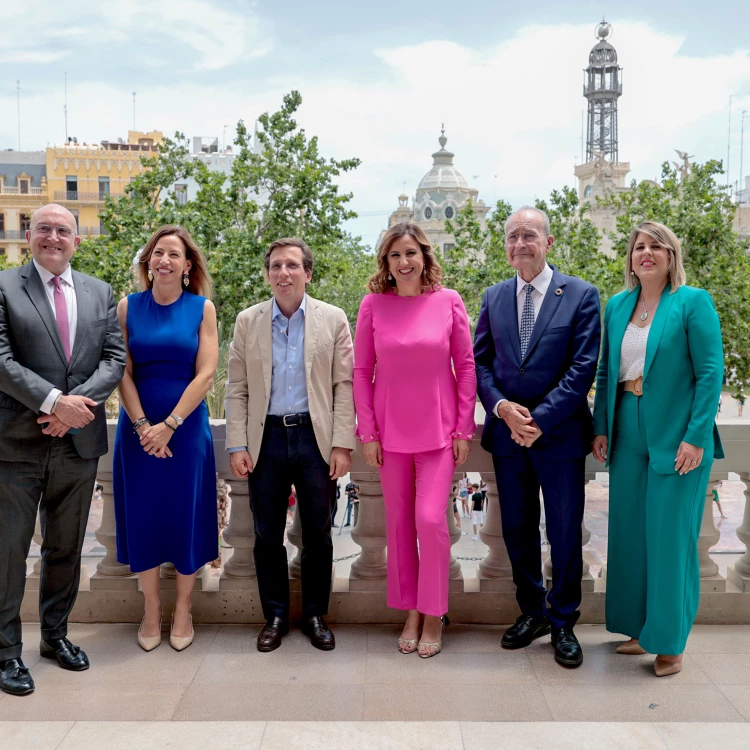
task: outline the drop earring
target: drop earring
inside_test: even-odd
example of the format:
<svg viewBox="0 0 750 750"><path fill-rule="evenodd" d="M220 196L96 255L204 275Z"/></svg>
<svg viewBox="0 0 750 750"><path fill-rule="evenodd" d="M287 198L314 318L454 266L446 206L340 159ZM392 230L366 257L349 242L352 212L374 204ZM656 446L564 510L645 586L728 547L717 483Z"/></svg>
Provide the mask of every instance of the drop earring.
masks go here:
<svg viewBox="0 0 750 750"><path fill-rule="evenodd" d="M149 268L147 272L148 281L153 282L154 274L153 276L153 271Z"/></svg>
<svg viewBox="0 0 750 750"><path fill-rule="evenodd" d="M183 276L183 285L186 289L189 285L189 277L188 273L184 273Z"/></svg>
<svg viewBox="0 0 750 750"><path fill-rule="evenodd" d="M388 280L391 281L393 281L393 277L391 273L389 272L388 276Z"/></svg>

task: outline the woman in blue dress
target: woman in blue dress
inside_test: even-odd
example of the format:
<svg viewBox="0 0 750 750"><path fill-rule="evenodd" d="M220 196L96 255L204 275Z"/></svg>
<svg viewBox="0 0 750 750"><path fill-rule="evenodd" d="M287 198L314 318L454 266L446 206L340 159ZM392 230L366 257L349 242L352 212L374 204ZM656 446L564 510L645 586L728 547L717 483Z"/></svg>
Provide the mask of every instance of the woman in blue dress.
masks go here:
<svg viewBox="0 0 750 750"><path fill-rule="evenodd" d="M218 544L215 463L205 396L211 387L218 361L218 339L215 307L210 300L211 282L202 253L186 230L175 226L163 226L150 238L139 258L138 274L144 291L124 298L118 305L118 315L128 351L126 372L119 388L122 404L114 450L114 488L118 560L138 573L145 604L144 617L138 632L138 643L149 652L161 642L160 564L172 561L177 571L176 598L169 643L178 651L192 644L191 596L197 573L205 563L217 557Z"/></svg>

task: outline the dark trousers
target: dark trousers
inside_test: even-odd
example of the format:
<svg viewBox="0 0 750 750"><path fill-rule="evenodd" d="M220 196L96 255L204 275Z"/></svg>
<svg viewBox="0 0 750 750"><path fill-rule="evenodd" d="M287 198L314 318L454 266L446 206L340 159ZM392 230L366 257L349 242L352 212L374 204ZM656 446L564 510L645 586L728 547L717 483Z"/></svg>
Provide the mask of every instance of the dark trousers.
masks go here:
<svg viewBox="0 0 750 750"><path fill-rule="evenodd" d="M25 588L27 558L39 508L43 539L40 587L40 614L41 634L44 639L63 638L67 633L67 620L78 593L82 548L94 486L98 459L82 459L78 454L69 435L51 440L47 454L38 461L20 462L0 461L0 661L20 657L22 649L22 634L20 610Z"/></svg>
<svg viewBox="0 0 750 750"><path fill-rule="evenodd" d="M585 457L555 461L527 449L513 456L493 456L499 497L504 538L512 566L517 600L523 614L548 616L553 627L573 627L579 616L578 608L581 601L582 551L582 524L585 500ZM539 489L543 492L547 535L550 545L553 579L549 597L544 586L541 562Z"/></svg>
<svg viewBox="0 0 750 750"><path fill-rule="evenodd" d="M319 451L312 426L276 427L267 422L257 464L249 477L250 501L254 516L255 538L254 556L263 611L266 620L275 617L289 618L290 601L288 567L284 537L291 484L295 486L302 530L301 580L303 617L327 614L332 574L333 546L331 536L331 508L335 496L336 482L329 477L330 467Z"/></svg>

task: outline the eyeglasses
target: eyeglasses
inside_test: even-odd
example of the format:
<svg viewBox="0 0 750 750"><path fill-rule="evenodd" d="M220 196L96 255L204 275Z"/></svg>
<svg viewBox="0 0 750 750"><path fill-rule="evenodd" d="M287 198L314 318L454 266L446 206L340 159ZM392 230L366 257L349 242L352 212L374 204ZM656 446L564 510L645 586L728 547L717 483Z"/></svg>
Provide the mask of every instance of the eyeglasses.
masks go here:
<svg viewBox="0 0 750 750"><path fill-rule="evenodd" d="M303 268L302 264L295 262L284 263L274 262L270 267L270 272L279 274L285 265L289 273L294 273L299 271Z"/></svg>
<svg viewBox="0 0 750 750"><path fill-rule="evenodd" d="M75 231L68 227L62 226L54 226L42 223L32 227L32 230L37 232L40 236L50 236L56 231L59 238L64 239L70 239L75 233Z"/></svg>

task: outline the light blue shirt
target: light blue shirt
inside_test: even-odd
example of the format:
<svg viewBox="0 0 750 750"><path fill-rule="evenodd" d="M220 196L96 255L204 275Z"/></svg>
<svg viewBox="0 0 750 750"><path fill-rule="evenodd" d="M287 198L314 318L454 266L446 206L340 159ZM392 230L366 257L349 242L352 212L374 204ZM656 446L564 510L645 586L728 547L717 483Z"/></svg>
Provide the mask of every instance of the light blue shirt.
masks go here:
<svg viewBox="0 0 750 750"><path fill-rule="evenodd" d="M298 310L288 319L283 315L274 298L272 306L272 354L273 362L270 399L268 411L269 415L281 416L309 411L304 356L305 315L306 301L305 295Z"/></svg>
<svg viewBox="0 0 750 750"><path fill-rule="evenodd" d="M309 411L306 383L304 348L306 294L298 310L288 319L283 315L274 298L272 305L272 364L271 393L267 414L281 416ZM245 446L228 449L229 453L247 450Z"/></svg>

